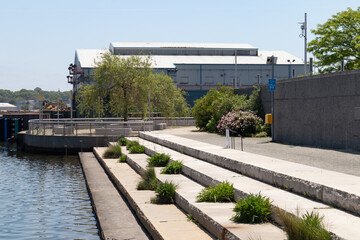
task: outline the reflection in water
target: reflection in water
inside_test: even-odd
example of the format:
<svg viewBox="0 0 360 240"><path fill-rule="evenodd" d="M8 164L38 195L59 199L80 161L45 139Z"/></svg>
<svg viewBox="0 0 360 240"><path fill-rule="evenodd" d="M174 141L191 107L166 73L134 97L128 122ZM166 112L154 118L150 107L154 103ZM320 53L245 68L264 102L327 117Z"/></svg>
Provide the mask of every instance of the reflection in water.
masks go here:
<svg viewBox="0 0 360 240"><path fill-rule="evenodd" d="M60 156L28 154L18 153L10 149L5 150L5 146L0 144L0 239L99 239L95 218L91 207L89 198L79 162L76 156Z"/></svg>

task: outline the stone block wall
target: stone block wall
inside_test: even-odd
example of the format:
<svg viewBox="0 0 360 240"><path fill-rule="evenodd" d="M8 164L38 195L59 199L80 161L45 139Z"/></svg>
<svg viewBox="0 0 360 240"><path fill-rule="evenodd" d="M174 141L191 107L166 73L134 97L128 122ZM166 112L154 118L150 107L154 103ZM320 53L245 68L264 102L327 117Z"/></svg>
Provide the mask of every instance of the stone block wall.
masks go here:
<svg viewBox="0 0 360 240"><path fill-rule="evenodd" d="M274 138L276 142L279 142L298 145L308 145L312 146L336 149L347 149L360 150L360 71L345 71L331 74L318 75L310 77L277 81L277 85L275 93L275 106L274 110L275 132Z"/></svg>

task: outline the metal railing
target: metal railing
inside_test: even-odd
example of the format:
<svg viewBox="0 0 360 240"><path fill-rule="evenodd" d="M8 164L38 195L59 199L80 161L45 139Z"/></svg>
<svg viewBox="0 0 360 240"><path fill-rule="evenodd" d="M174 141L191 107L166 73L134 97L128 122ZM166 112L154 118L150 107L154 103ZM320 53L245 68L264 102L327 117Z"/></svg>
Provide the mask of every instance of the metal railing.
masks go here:
<svg viewBox="0 0 360 240"><path fill-rule="evenodd" d="M171 118L155 117L148 121L143 120L140 118L129 118L129 121L124 122L123 118L84 118L62 119L37 119L29 120L29 127L28 134L35 135L45 135L68 136L137 136L140 131L151 131L161 124L165 124L168 126L194 126L195 122L193 118L189 117L181 117Z"/></svg>
<svg viewBox="0 0 360 240"><path fill-rule="evenodd" d="M141 131L152 131L154 128L154 121L132 120L126 122L119 118L114 118L92 119L88 119L45 119L41 120L37 119L31 120L29 122L29 127L28 134L35 135L72 136L132 136L137 135Z"/></svg>

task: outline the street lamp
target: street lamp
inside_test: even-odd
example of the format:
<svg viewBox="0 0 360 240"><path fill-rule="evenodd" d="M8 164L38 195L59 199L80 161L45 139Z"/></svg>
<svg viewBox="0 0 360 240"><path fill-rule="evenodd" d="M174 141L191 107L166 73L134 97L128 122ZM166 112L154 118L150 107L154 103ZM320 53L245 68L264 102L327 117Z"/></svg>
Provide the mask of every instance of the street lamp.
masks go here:
<svg viewBox="0 0 360 240"><path fill-rule="evenodd" d="M289 80L291 77L291 64L296 61L295 60L295 59L292 60L288 59L287 62L289 62ZM293 75L293 77L294 77L294 76Z"/></svg>
<svg viewBox="0 0 360 240"><path fill-rule="evenodd" d="M76 75L76 64L73 64L71 63L68 68L69 74L67 77L68 81L68 83L73 85L73 89L70 94L71 94L71 112L70 116L72 120L73 111L73 108L75 99L73 95L74 94L75 94L76 87L77 83L75 73Z"/></svg>

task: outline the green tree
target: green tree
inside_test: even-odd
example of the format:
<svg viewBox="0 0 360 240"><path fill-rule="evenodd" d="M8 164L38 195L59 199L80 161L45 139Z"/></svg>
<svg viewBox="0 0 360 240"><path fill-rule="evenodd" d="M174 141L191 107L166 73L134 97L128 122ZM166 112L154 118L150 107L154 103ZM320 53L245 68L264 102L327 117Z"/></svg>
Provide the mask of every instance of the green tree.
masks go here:
<svg viewBox="0 0 360 240"><path fill-rule="evenodd" d="M347 70L360 68L360 6L357 10L353 10L349 7L347 11L340 12L334 15L323 24L319 24L316 29L311 31L317 37L308 44L308 51L313 53L317 60L315 64L319 69L320 72L329 72L338 71L340 68L340 63L343 59Z"/></svg>
<svg viewBox="0 0 360 240"><path fill-rule="evenodd" d="M256 86L254 86L253 89L251 96L250 94L248 101L247 99L245 110L250 111L251 111L263 119L265 118L265 114L261 97L261 91L260 87Z"/></svg>

